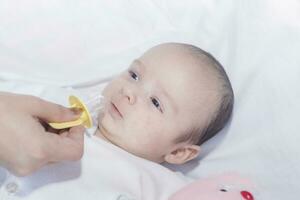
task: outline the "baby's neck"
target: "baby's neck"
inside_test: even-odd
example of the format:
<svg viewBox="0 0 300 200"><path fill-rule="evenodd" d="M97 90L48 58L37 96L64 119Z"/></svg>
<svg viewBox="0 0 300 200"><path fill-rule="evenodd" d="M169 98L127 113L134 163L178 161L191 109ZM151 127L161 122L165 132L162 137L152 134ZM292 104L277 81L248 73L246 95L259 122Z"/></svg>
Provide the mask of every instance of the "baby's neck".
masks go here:
<svg viewBox="0 0 300 200"><path fill-rule="evenodd" d="M103 132L107 131L101 126L98 126L96 130L94 135L97 137L98 137L108 142L113 144L109 139L105 137L105 133Z"/></svg>

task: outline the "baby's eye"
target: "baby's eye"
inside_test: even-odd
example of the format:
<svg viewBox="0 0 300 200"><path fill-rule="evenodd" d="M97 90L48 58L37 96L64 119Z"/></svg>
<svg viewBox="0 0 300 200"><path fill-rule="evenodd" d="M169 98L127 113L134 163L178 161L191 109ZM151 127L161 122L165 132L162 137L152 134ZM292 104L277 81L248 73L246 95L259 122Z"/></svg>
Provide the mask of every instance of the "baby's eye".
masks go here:
<svg viewBox="0 0 300 200"><path fill-rule="evenodd" d="M151 97L152 104L158 109L160 109L158 110L162 112L162 107L161 109L160 102L155 98Z"/></svg>
<svg viewBox="0 0 300 200"><path fill-rule="evenodd" d="M220 189L221 192L227 192L227 190L225 189Z"/></svg>
<svg viewBox="0 0 300 200"><path fill-rule="evenodd" d="M134 72L130 70L129 73L131 77L132 78L136 81L140 80L139 79L138 75Z"/></svg>

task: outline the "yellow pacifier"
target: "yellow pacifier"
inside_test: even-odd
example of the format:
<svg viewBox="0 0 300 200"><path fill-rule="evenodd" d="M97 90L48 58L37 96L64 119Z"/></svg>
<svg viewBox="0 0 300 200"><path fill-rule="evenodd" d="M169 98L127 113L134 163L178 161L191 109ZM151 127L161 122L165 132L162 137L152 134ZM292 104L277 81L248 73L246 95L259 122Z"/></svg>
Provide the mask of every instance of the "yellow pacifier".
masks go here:
<svg viewBox="0 0 300 200"><path fill-rule="evenodd" d="M92 119L90 114L88 110L86 105L84 104L82 100L75 96L71 95L70 97L69 95L69 100L70 108L77 108L83 111L80 117L76 120L65 122L53 123L49 123L49 125L53 128L58 129L62 129L69 128L74 126L83 125L87 128L91 128L93 125Z"/></svg>

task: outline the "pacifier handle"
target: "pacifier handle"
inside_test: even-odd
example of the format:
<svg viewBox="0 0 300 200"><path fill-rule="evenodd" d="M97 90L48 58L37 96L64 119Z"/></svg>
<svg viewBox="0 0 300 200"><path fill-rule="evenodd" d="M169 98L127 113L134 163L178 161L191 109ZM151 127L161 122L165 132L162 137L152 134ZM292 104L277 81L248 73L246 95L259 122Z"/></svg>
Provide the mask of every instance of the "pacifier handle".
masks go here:
<svg viewBox="0 0 300 200"><path fill-rule="evenodd" d="M69 97L69 102L70 108L77 108L82 110L82 113L80 117L76 120L65 122L53 122L48 124L53 128L58 129L63 129L72 127L80 125L84 125L87 128L91 128L93 125L92 119L87 107L80 98L72 95L70 96Z"/></svg>

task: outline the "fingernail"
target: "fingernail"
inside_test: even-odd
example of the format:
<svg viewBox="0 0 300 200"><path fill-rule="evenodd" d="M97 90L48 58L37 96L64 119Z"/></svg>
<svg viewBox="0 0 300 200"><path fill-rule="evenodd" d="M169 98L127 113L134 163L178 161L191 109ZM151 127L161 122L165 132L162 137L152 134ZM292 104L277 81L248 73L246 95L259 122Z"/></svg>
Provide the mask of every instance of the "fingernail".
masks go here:
<svg viewBox="0 0 300 200"><path fill-rule="evenodd" d="M75 108L71 108L71 111L76 115L80 115L81 114L83 110L81 108L73 107Z"/></svg>

